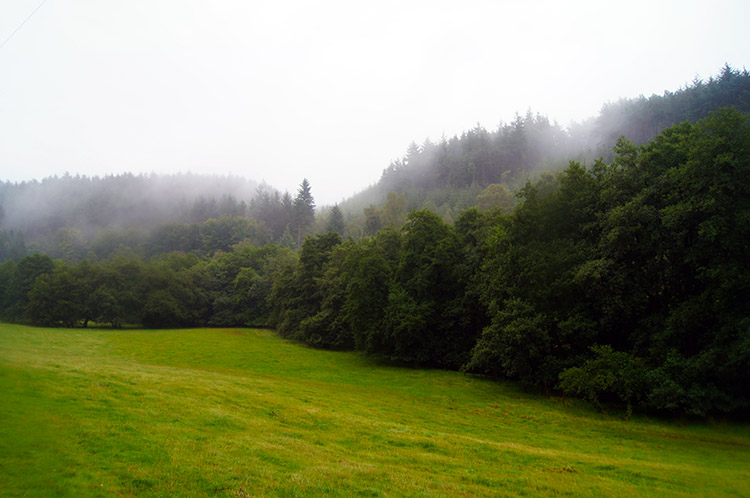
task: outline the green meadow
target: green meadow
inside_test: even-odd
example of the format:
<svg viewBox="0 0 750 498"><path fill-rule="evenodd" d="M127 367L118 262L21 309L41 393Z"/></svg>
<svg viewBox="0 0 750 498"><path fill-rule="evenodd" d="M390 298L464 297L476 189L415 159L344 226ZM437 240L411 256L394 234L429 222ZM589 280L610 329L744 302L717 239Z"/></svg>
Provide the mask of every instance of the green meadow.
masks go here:
<svg viewBox="0 0 750 498"><path fill-rule="evenodd" d="M206 496L231 497L354 496L409 496L444 497L569 495L574 496L746 496L750 493L750 425L726 422L666 420L637 415L625 421L620 413L603 414L582 403L527 394L511 383L500 383L455 372L410 369L385 365L354 353L317 350L284 340L269 331L237 329L123 330L46 329L0 324L0 496Z"/></svg>

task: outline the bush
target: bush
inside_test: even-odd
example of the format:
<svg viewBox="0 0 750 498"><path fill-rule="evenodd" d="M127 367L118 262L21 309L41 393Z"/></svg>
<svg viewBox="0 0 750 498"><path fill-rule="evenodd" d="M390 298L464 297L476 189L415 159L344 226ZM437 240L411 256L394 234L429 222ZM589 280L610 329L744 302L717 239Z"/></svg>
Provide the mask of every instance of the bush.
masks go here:
<svg viewBox="0 0 750 498"><path fill-rule="evenodd" d="M601 402L607 400L618 399L628 404L628 413L633 402L637 402L645 387L647 376L645 368L641 361L627 353L615 351L610 345L596 346L590 348L595 357L578 366L566 369L560 374L558 388L567 394L572 394L582 396L601 407Z"/></svg>

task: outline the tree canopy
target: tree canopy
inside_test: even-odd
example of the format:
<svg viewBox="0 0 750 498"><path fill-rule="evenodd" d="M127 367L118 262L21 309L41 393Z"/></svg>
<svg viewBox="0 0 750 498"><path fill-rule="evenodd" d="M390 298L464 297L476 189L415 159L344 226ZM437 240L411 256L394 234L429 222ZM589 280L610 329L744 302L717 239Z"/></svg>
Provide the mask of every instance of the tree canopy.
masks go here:
<svg viewBox="0 0 750 498"><path fill-rule="evenodd" d="M601 405L613 401L646 410L695 415L750 412L750 186L750 116L734 108L722 108L693 123L686 121L663 129L654 139L641 144L620 136L609 159L602 157L588 166L573 159L562 171L542 173L526 181L513 198L505 184L476 188L477 207L450 213L410 208L407 193L389 192L384 205L367 207L358 238L344 236L357 221L346 222L338 204L316 225L310 182L303 180L295 198L261 190L247 209L258 218L228 214L198 222L168 223L144 230L108 228L88 244L81 231L69 226L54 231L52 255L23 253L23 234L4 231L0 249L15 255L0 265L0 315L2 319L50 326L137 325L152 327L199 326L274 326L283 336L319 347L358 350L385 360L415 366L448 368L518 381L530 389L581 396ZM495 160L480 153L494 138L477 128L465 144L478 143L468 169L449 169L455 182L495 181ZM503 137L518 148L503 149L508 165L523 169L525 133L545 124L534 117L516 119ZM432 167L424 161L431 146L449 158L451 147L412 144L403 166L426 172ZM730 83L741 89L747 75L726 70L718 82L704 85L717 91ZM705 91L697 84L679 95Z"/></svg>

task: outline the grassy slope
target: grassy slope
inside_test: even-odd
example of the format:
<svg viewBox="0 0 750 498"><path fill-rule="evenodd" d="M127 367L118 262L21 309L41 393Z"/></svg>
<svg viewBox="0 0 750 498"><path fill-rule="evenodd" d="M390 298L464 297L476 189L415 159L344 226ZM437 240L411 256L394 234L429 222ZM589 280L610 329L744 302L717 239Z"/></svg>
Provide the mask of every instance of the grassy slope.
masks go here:
<svg viewBox="0 0 750 498"><path fill-rule="evenodd" d="M511 384L499 384L451 372L410 370L378 365L355 354L313 350L281 340L269 332L248 330L124 331L40 329L0 324L0 496L485 496L559 494L575 495L742 496L750 491L750 428L746 425L675 424L643 419L628 421L607 418L578 405L524 394Z"/></svg>

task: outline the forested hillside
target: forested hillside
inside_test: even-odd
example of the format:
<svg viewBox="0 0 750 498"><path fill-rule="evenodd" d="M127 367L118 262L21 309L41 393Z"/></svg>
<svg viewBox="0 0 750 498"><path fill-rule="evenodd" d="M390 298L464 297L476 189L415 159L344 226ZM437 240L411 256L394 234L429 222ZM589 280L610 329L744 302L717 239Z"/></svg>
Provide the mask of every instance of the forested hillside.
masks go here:
<svg viewBox="0 0 750 498"><path fill-rule="evenodd" d="M62 177L50 177L42 180L17 183L0 182L0 260L16 254L8 254L8 245L32 244L31 248L48 252L60 243L81 244L90 242L98 236L103 229L135 229L148 230L169 222L195 223L222 216L247 216L248 201L255 195L258 183L242 178L186 174L170 175L137 175L127 174L98 177L74 176L67 174Z"/></svg>
<svg viewBox="0 0 750 498"><path fill-rule="evenodd" d="M205 176L188 174L168 176L137 176L126 174L103 177L64 176L29 182L0 184L0 262L9 259L18 260L28 253L40 252L72 263L84 257L105 258L124 247L144 256L180 251L204 255L229 250L230 246L246 240L259 246L272 241L292 247L298 246L313 227L315 204L307 180L302 181L305 186L294 199L288 192L283 195L273 188L238 177Z"/></svg>
<svg viewBox="0 0 750 498"><path fill-rule="evenodd" d="M409 211L427 208L451 223L467 208L491 209L499 207L511 209L516 201L514 194L527 180L547 171L561 171L571 159L590 166L598 157L610 162L615 141L622 135L640 146L666 127L685 121L693 122L726 105L750 113L750 74L725 66L717 77L705 81L697 80L678 91L605 104L598 117L565 128L529 111L491 132L479 126L455 137L409 145L405 156L384 169L380 182L336 207L330 217L328 206L316 214L301 208L295 196L243 178L184 174L168 176L127 174L93 178L68 175L15 184L8 182L0 184L0 260L18 259L31 252L41 252L72 261L93 252L101 257L123 244L145 254L174 249L203 252L226 248L226 243L216 245L194 225L192 235L180 234L181 243L163 243L164 232L181 232L176 224L198 224L223 217L252 219L241 222L224 220L223 225L242 225L232 228L236 236L225 238L232 243L245 239L299 246L305 233L324 233L333 225L342 235L356 237L371 236L387 226L401 227ZM303 205L315 208L310 184L306 184Z"/></svg>
<svg viewBox="0 0 750 498"><path fill-rule="evenodd" d="M726 65L718 75L705 81L697 79L682 89L646 98L624 99L603 105L599 116L580 123L575 123L566 129L542 115L529 112L491 131L479 126L458 136L443 138L437 144L427 140L422 145L410 144L404 157L391 163L383 172L382 177L376 185L353 197L341 206L348 212L358 215L367 205L382 206L389 192L406 194L408 210L426 208L439 213L445 219L450 220L468 207L512 204L505 190L513 191L528 178L543 172L563 169L571 159L590 165L598 158L612 159L612 149L619 137L624 136L637 145L643 145L664 129L684 121L695 122L721 107L730 106L743 112L750 112L750 74L745 70L737 70ZM367 218L371 225L378 222L371 212ZM502 189L494 186L486 190L489 185L503 185Z"/></svg>
<svg viewBox="0 0 750 498"><path fill-rule="evenodd" d="M688 413L730 412L750 409L750 318L746 304L750 298L750 125L747 114L724 109L693 125L686 123L669 128L643 147L621 138L610 163L598 162L588 169L573 161L562 173L545 175L521 189L521 202L513 212L466 210L451 227L430 211L412 211L402 231L386 230L358 243L341 241L334 233L306 241L296 269L276 281L272 294L272 321L282 334L324 347L353 347L394 361L459 369L517 380L543 390L558 389L596 401L616 399L646 407Z"/></svg>
<svg viewBox="0 0 750 498"><path fill-rule="evenodd" d="M612 161L596 161L589 169L574 161L561 173L546 173L522 187L515 209L465 210L451 225L429 210L411 211L402 228L386 227L371 237L344 240L336 230L306 238L299 252L280 245L261 245L250 238L212 253L189 249L147 257L125 249L98 261L67 262L38 254L0 265L0 307L3 319L48 325L135 324L150 326L271 325L283 335L318 347L350 349L409 365L460 369L519 381L542 392L558 390L600 403L615 400L644 408L687 414L746 413L750 408L750 318L746 304L750 299L750 124L747 114L724 108L693 124L686 122L666 129L650 143L639 146L624 138L618 141ZM307 182L303 182L295 202L302 206ZM200 232L216 220L193 226Z"/></svg>
<svg viewBox="0 0 750 498"><path fill-rule="evenodd" d="M720 76L673 93L609 105L588 127L564 132L541 116L529 114L491 134L480 128L439 144L412 145L405 159L391 166L368 195L384 191L383 201L345 219L346 205L317 213L310 183L303 179L295 196L232 178L206 177L197 191L192 177L69 177L2 186L2 227L0 246L0 319L49 326L271 326L283 335L318 347L356 350L402 364L453 369L516 380L540 392L563 392L599 403L617 401L646 409L699 415L750 412L750 264L750 123L748 119L748 73L725 68ZM594 152L623 132L609 153ZM571 161L556 172L548 172L567 155Z"/></svg>

